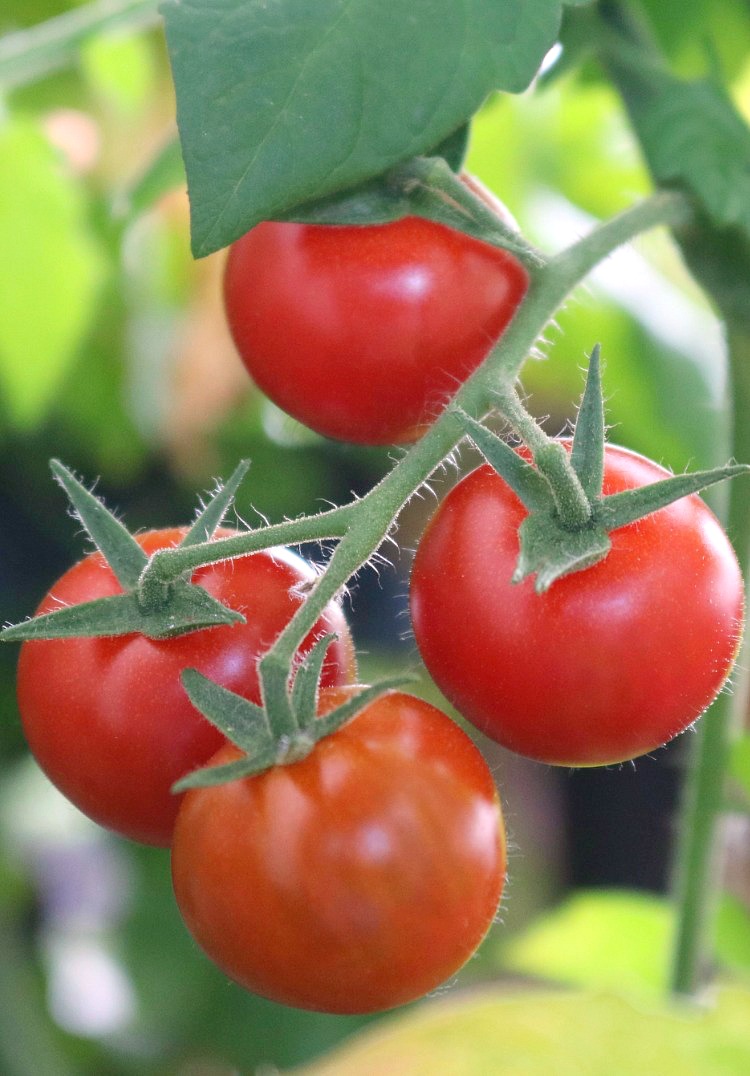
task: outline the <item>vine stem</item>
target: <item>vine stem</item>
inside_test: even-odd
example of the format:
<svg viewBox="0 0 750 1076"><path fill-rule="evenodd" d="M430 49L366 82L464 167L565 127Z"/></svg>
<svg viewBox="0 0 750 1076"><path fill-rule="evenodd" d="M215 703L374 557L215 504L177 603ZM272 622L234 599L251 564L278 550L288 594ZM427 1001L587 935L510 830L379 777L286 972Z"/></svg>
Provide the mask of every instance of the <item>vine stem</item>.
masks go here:
<svg viewBox="0 0 750 1076"><path fill-rule="evenodd" d="M403 506L464 438L464 430L450 407L444 411L427 432L362 499L317 515L269 526L205 544L160 551L153 555L141 578L141 588L164 584L197 567L279 544L292 544L310 540L338 539L338 543L326 567L288 625L260 663L261 681L277 684L284 668L287 676L294 654L329 602L368 561L389 534ZM456 406L480 419L493 409L517 427L519 423L518 403L504 410L504 401L517 400L513 386L521 367L541 333L574 288L610 253L642 232L656 226L683 223L692 215L689 201L677 192L659 192L597 228L533 272L529 291L508 328L477 371L460 388L453 401ZM537 442L547 436L535 426Z"/></svg>
<svg viewBox="0 0 750 1076"><path fill-rule="evenodd" d="M17 30L0 38L0 87L7 90L28 84L74 61L81 47L92 37L101 33L121 29L143 29L159 23L158 0L96 0L89 5L69 11L24 30Z"/></svg>
<svg viewBox="0 0 750 1076"><path fill-rule="evenodd" d="M750 647L746 633L733 677L732 692L724 691L700 722L684 795L678 850L675 894L677 902L677 921L671 973L671 989L678 996L692 995L698 989L710 950L724 856L723 843L720 838L720 823L725 804L726 783L733 743L742 726L750 697ZM750 332L730 331L728 340L732 375L733 450L736 458L750 458L750 429L746 421L750 408ZM734 544L745 580L750 577L750 500L740 487L730 482L728 492L727 531Z"/></svg>

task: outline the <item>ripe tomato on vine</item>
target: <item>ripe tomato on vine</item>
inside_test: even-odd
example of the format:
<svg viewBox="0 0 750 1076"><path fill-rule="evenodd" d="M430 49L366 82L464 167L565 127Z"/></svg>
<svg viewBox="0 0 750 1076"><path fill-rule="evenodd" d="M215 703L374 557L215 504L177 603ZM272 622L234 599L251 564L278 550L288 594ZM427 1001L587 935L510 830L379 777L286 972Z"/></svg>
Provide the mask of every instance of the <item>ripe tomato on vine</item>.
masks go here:
<svg viewBox="0 0 750 1076"><path fill-rule="evenodd" d="M490 466L473 471L450 491L433 516L419 544L411 579L411 613L415 636L424 662L436 683L464 717L506 747L540 761L569 766L613 764L653 750L689 727L714 699L731 671L743 629L743 584L736 556L716 517L696 494L611 532L612 548L599 563L561 578L540 595L530 580L511 582L519 550L518 529L528 513L517 496ZM658 482L668 474L656 464L624 448L606 446L603 491L605 495Z"/></svg>
<svg viewBox="0 0 750 1076"><path fill-rule="evenodd" d="M510 322L528 287L528 272L512 254L437 223L418 217L407 217L387 224L366 226L326 226L264 221L231 246L226 266L224 295L227 317L238 351L254 381L279 407L310 428L329 437L365 444L409 443L421 435L459 386L477 367Z"/></svg>
<svg viewBox="0 0 750 1076"><path fill-rule="evenodd" d="M176 900L191 934L225 973L255 993L291 1006L337 1013L372 1012L403 1004L432 990L457 971L478 947L496 913L505 877L505 839L500 806L492 775L477 748L461 729L441 711L418 698L393 691L379 697L339 730L319 741L305 759L253 776L187 792L178 816L172 851L172 871ZM227 744L211 761L211 765L225 765L241 757L239 749ZM345 696L341 690L322 692L320 712L328 711Z"/></svg>
<svg viewBox="0 0 750 1076"><path fill-rule="evenodd" d="M212 596L245 616L245 623L208 628L167 639L151 639L140 633L111 637L87 637L26 641L21 648L16 687L23 728L33 755L52 782L89 817L120 834L150 844L168 847L181 798L170 793L172 783L207 760L224 741L224 736L192 706L180 682L180 671L190 666L257 704L260 700L257 664L304 600L300 589L315 580L314 568L287 549L277 548L198 568L191 578ZM73 565L53 586L38 608L38 614L123 592L113 572L98 552ZM355 676L355 658L349 630L339 605L331 602L297 652L304 655L318 637L333 632L339 637L328 649L322 675L323 685L349 683ZM177 545L186 531L175 527L136 536L146 553ZM233 533L220 529L217 538Z"/></svg>

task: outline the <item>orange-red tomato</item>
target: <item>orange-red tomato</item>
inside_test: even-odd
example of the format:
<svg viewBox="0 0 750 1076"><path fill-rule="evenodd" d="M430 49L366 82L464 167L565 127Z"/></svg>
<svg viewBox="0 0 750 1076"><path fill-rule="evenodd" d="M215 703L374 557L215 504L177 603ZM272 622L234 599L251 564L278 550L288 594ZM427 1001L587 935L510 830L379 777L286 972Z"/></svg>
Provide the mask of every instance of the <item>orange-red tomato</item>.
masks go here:
<svg viewBox="0 0 750 1076"><path fill-rule="evenodd" d="M188 791L178 817L171 856L174 888L181 914L197 942L225 973L256 994L296 1007L338 1013L364 1013L391 1008L422 996L456 972L475 950L495 916L504 880L505 846L501 812L492 777L479 751L461 729L442 712L421 700L395 692L380 697L340 730L320 741L304 760L215 787ZM211 761L220 765L241 756L237 749L227 744Z"/></svg>
<svg viewBox="0 0 750 1076"><path fill-rule="evenodd" d="M246 623L200 630L166 640L154 640L138 634L107 638L76 638L25 642L20 653L17 688L23 728L32 753L53 783L90 818L123 835L148 844L169 846L180 799L171 793L171 785L187 772L206 762L224 741L224 736L192 706L180 682L180 672L188 666L255 702L261 701L256 664L291 618L303 599L298 589L316 578L313 568L287 549L273 549L198 569L191 577L214 597L246 616ZM114 574L98 552L77 563L57 581L39 607L39 613L122 592ZM334 631L340 636L327 653L322 682L329 685L352 681L355 667L351 637L340 607L331 603L300 650L304 652L322 635ZM137 540L147 552L178 544L185 530L165 529L139 535Z"/></svg>
<svg viewBox="0 0 750 1076"><path fill-rule="evenodd" d="M410 591L412 623L421 655L435 682L463 716L489 736L518 753L553 764L580 766L615 763L649 752L688 728L712 701L727 678L738 649L743 619L743 583L732 547L714 515L697 495L685 498L611 533L612 549L600 563L556 581L546 593L536 594L532 580L511 584L519 549L518 527L528 513L514 493L489 466L482 466L463 479L441 503L422 536L414 563ZM605 458L604 493L614 493L664 479L666 473L660 466L624 448L608 445Z"/></svg>

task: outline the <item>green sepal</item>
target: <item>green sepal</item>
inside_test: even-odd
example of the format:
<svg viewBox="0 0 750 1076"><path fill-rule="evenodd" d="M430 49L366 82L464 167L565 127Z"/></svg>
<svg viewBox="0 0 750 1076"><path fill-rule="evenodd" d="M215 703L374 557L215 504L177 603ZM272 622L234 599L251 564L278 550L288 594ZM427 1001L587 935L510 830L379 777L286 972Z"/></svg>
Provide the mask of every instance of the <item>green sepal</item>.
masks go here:
<svg viewBox="0 0 750 1076"><path fill-rule="evenodd" d="M263 708L249 700L221 686L194 669L185 669L181 674L181 681L193 705L234 744L248 754L255 755L270 749L274 741L269 722Z"/></svg>
<svg viewBox="0 0 750 1076"><path fill-rule="evenodd" d="M317 640L295 672L291 695L291 705L299 725L303 727L316 720L316 712L317 694L326 654L329 647L338 637L335 633L329 633Z"/></svg>
<svg viewBox="0 0 750 1076"><path fill-rule="evenodd" d="M97 547L103 555L123 588L127 590L135 587L141 574L148 561L148 557L141 547L125 527L104 504L101 500L82 485L60 461L52 459L50 465L53 475L68 497L76 515Z"/></svg>
<svg viewBox="0 0 750 1076"><path fill-rule="evenodd" d="M116 595L57 609L19 624L4 628L0 633L0 641L6 642L83 637L112 637L139 633L155 639L164 639L195 630L242 622L244 618L241 614L224 606L199 586L179 580L172 587L167 605L149 610L143 609L134 593Z"/></svg>
<svg viewBox="0 0 750 1076"><path fill-rule="evenodd" d="M264 715L262 724L257 712L263 713L262 709L218 685L191 669L183 671L182 680L194 705L239 748L247 752L245 757L226 764L202 767L183 777L172 786L172 793L181 793L190 789L212 787L235 780L257 775L277 765L290 765L305 758L320 741L333 734L378 697L411 681L413 677L395 677L365 688L325 715L310 722L291 735L283 734L275 738ZM330 642L320 648L323 655Z"/></svg>
<svg viewBox="0 0 750 1076"><path fill-rule="evenodd" d="M651 484L605 497L595 509L595 520L609 532L646 516L686 496L697 493L715 483L741 475L750 473L750 465L740 464L729 464L715 469L674 476Z"/></svg>
<svg viewBox="0 0 750 1076"><path fill-rule="evenodd" d="M584 492L590 503L594 502L601 496L604 470L605 438L605 418L600 363L600 348L598 344L593 349L589 362L584 391L575 426L570 461L578 477Z"/></svg>
<svg viewBox="0 0 750 1076"><path fill-rule="evenodd" d="M529 511L551 511L554 505L548 482L535 467L521 456L507 443L460 409L454 409L454 413L464 428L467 434L492 468L500 475Z"/></svg>
<svg viewBox="0 0 750 1076"><path fill-rule="evenodd" d="M405 162L382 175L347 191L295 207L274 217L279 220L331 225L371 225L387 223L412 215L417 215L463 232L475 238L509 251L531 269L544 263L543 256L520 235L499 218L480 198L465 186L442 157L418 157Z"/></svg>
<svg viewBox="0 0 750 1076"><path fill-rule="evenodd" d="M50 466L55 478L67 494L76 515L94 542L126 593L60 608L0 631L0 641L9 642L49 639L120 636L137 633L156 639L164 639L201 629L244 622L243 615L223 605L198 585L182 579L157 587L154 595L147 596L140 583L151 560L136 540L100 499L83 486L61 462L52 459ZM180 544L188 546L209 541L233 502L237 490L249 467L248 461L242 461L225 484L208 500ZM168 557L172 549L158 550L160 556Z"/></svg>
<svg viewBox="0 0 750 1076"><path fill-rule="evenodd" d="M577 530L564 529L554 514L532 512L522 523L519 529L520 553L511 581L517 583L535 573L535 590L542 594L558 579L568 574L588 568L605 557L612 545L606 529L592 522Z"/></svg>
<svg viewBox="0 0 750 1076"><path fill-rule="evenodd" d="M172 793L177 794L193 789L211 787L258 774L276 765L276 754L274 749L270 749L251 759L247 756L222 765L204 767L192 772L173 784L171 789Z"/></svg>
<svg viewBox="0 0 750 1076"><path fill-rule="evenodd" d="M600 349L597 344L592 352L569 457L560 443L545 437L529 416L515 411L510 420L524 431L534 451L535 467L525 461L501 439L461 411L454 412L485 459L506 482L530 512L519 528L519 557L511 580L515 583L535 574L535 590L543 593L560 577L590 567L605 557L611 547L609 533L715 483L750 472L750 465L732 464L711 470L676 476L608 496L602 496L605 453L605 419L600 367ZM576 512L564 512L567 497Z"/></svg>
<svg viewBox="0 0 750 1076"><path fill-rule="evenodd" d="M322 717L318 718L315 723L316 742L336 731L353 718L373 701L390 691L402 688L415 680L414 676L400 676L386 679L364 689Z"/></svg>
<svg viewBox="0 0 750 1076"><path fill-rule="evenodd" d="M221 523L226 513L232 505L239 487L248 471L250 464L250 460L242 460L227 481L221 485L199 514L180 544L180 547L190 546L209 541Z"/></svg>

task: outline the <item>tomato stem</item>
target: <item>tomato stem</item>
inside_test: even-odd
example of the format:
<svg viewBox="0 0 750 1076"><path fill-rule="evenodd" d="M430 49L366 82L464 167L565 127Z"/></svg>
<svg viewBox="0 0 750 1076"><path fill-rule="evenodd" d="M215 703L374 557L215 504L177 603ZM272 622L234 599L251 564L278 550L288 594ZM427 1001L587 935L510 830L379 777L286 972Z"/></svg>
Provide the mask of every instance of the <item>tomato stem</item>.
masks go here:
<svg viewBox="0 0 750 1076"><path fill-rule="evenodd" d="M365 565L390 532L402 508L467 434L456 408L479 418L494 410L505 416L513 426L522 426L524 439L534 441L544 456L548 440L522 405L512 385L541 333L574 288L611 252L643 231L659 225L674 225L690 218L690 202L678 192L660 192L605 223L531 273L529 292L502 336L481 365L461 387L452 401L456 406L446 408L420 440L407 451L387 475L360 500L313 516L271 525L224 539L155 553L140 577L141 594L200 566L281 544L293 544L310 540L339 539L326 568L258 668L265 693L278 691L280 663L290 669L294 655L329 600L336 597L351 577ZM585 514L580 498L584 491L576 489L571 514Z"/></svg>
<svg viewBox="0 0 750 1076"><path fill-rule="evenodd" d="M724 854L720 823L732 745L742 725L750 697L750 676L748 672L748 637L746 632L733 677L733 689L722 693L700 723L685 792L680 823L675 894L677 902L677 921L671 976L672 991L679 995L692 995L698 989L712 946L715 914L721 885ZM750 330L729 330L729 342L732 376L733 448L736 456L750 457L750 431L746 419L750 406ZM750 501L745 490L730 483L726 530L734 544L746 581L750 574Z"/></svg>
<svg viewBox="0 0 750 1076"><path fill-rule="evenodd" d="M571 463L570 455L562 446L547 435L528 413L515 392L509 392L498 401L498 408L531 451L537 467L548 481L559 519L563 526L571 530L581 529L590 521L592 514L591 504Z"/></svg>

